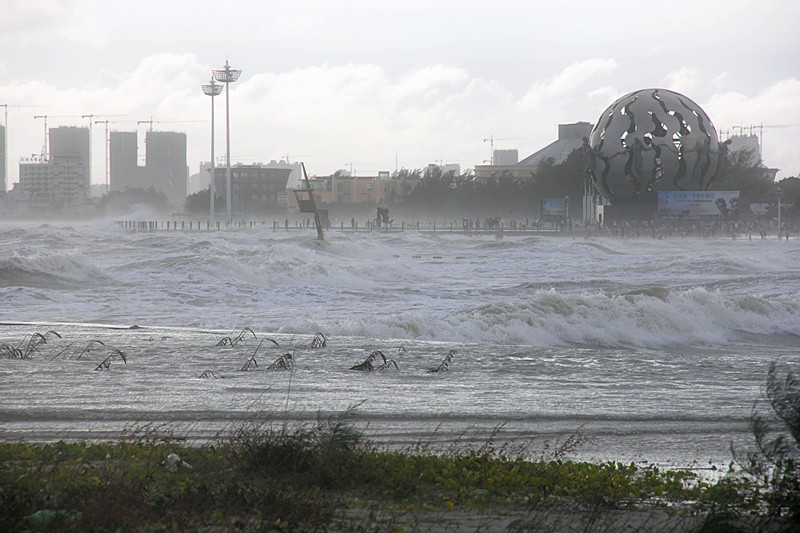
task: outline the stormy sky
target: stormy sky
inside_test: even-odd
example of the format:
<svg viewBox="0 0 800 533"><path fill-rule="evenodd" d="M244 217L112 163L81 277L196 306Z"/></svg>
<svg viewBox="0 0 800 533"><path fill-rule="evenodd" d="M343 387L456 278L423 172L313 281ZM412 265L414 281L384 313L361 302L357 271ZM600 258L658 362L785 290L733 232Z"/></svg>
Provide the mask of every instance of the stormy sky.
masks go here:
<svg viewBox="0 0 800 533"><path fill-rule="evenodd" d="M210 157L210 100L200 88L225 61L244 72L230 90L232 162L251 163L282 159L305 162L310 174L325 175L344 168L363 176L398 168L421 168L430 163L459 163L463 170L490 159L490 137L496 149L517 148L521 159L556 139L558 123L595 122L605 108L624 93L658 86L683 93L705 109L723 138L741 131L763 134L763 156L767 166L781 168L777 178L800 175L800 30L800 2L767 0L641 2L562 0L509 1L503 0L306 1L198 1L0 0L0 104L8 104L9 186L17 181L19 158L41 152L44 139L43 115L48 115L48 127L63 125L87 126L90 120L110 120L110 130L140 131L142 153L147 125L136 122L153 119L153 129L187 132L190 173ZM104 125L93 125L93 183L104 183ZM225 152L225 93L216 99L216 154Z"/></svg>

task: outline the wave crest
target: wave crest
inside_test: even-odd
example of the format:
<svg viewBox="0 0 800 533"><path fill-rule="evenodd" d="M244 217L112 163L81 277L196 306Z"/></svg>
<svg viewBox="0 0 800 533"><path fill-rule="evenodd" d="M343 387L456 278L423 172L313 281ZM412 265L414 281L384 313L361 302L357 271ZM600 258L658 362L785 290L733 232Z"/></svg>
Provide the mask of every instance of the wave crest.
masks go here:
<svg viewBox="0 0 800 533"><path fill-rule="evenodd" d="M701 346L725 345L747 334L800 335L800 304L775 299L765 296L731 296L701 288L675 292L659 287L622 294L591 292L565 294L552 290L540 290L529 299L518 301L497 301L439 316L411 313L404 313L391 316L364 317L311 324L305 323L302 328L315 327L337 334L373 337L410 338L438 341L542 346L575 345L652 348L678 345ZM292 326L281 331L292 332Z"/></svg>
<svg viewBox="0 0 800 533"><path fill-rule="evenodd" d="M78 284L93 284L99 281L109 279L105 273L96 267L84 256L80 254L60 252L56 253L28 253L24 252L15 254L8 258L0 259L0 286L57 287Z"/></svg>

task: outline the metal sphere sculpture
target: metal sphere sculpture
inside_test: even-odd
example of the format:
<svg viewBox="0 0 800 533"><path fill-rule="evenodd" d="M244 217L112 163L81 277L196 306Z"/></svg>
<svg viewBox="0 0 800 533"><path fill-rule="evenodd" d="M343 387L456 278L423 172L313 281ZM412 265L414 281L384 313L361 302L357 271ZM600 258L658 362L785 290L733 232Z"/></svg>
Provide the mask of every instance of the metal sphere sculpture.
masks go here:
<svg viewBox="0 0 800 533"><path fill-rule="evenodd" d="M707 190L716 175L719 164L720 149L717 133L707 114L694 102L682 94L664 89L645 89L630 93L618 99L601 114L588 139L584 138L583 149L589 175L598 190L613 203L635 203L655 196L657 190Z"/></svg>

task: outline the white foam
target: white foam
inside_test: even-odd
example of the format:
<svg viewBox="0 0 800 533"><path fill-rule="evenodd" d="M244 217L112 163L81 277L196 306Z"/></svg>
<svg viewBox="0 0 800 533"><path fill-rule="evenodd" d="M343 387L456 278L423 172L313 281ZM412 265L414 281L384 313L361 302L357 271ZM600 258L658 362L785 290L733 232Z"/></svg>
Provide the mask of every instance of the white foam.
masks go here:
<svg viewBox="0 0 800 533"><path fill-rule="evenodd" d="M760 296L728 296L698 288L671 292L664 297L641 294L613 295L597 292L563 293L553 290L538 291L532 298L522 301L497 301L443 315L407 312L391 316L315 320L311 323L305 321L284 330L299 332L304 328L311 327L345 335L501 344L519 344L537 346L577 344L652 348L675 345L710 346L733 342L743 333L790 335L800 335L800 305Z"/></svg>

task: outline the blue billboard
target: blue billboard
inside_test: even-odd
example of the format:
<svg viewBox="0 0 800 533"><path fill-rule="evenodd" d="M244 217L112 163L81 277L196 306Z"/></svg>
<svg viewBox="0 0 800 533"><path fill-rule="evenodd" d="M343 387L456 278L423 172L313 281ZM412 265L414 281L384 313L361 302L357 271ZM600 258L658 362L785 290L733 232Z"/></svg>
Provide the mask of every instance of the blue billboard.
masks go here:
<svg viewBox="0 0 800 533"><path fill-rule="evenodd" d="M563 198L545 198L540 200L540 218L545 220L558 219L562 219L566 216L565 201Z"/></svg>
<svg viewBox="0 0 800 533"><path fill-rule="evenodd" d="M739 191L658 191L658 217L666 219L711 220L728 220L735 221L739 219Z"/></svg>

